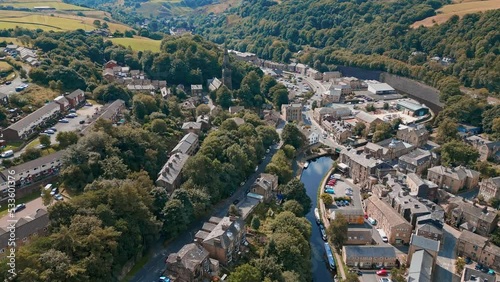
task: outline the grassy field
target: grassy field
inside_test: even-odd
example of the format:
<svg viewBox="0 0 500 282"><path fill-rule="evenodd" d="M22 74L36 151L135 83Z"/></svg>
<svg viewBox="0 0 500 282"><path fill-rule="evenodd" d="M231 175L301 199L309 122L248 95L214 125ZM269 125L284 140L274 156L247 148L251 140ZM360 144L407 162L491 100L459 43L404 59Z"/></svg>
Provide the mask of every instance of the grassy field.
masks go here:
<svg viewBox="0 0 500 282"><path fill-rule="evenodd" d="M435 24L440 24L446 22L451 16L455 15L462 16L466 14L476 13L478 12L496 9L500 9L500 0L488 0L484 1L472 0L463 0L461 1L455 1L458 3L443 6L443 7L437 10L437 15L425 19L420 21L415 22L412 26L414 28L421 26L431 26Z"/></svg>
<svg viewBox="0 0 500 282"><path fill-rule="evenodd" d="M47 101L51 101L52 100L56 97L60 95L60 93L49 88L45 88L34 84L30 84L28 88L22 92L22 95L30 101L30 103L37 107L40 107L44 105Z"/></svg>
<svg viewBox="0 0 500 282"><path fill-rule="evenodd" d="M23 45L17 38L13 37L0 37L0 42L3 42L4 41L8 43L11 43L19 45Z"/></svg>
<svg viewBox="0 0 500 282"><path fill-rule="evenodd" d="M32 9L37 6L48 6L56 9L57 10L69 10L78 11L91 10L91 9L83 7L56 1L48 2L27 2L10 1L6 2L2 2L1 5L6 6L11 6L17 8L27 8Z"/></svg>
<svg viewBox="0 0 500 282"><path fill-rule="evenodd" d="M110 40L115 44L122 45L126 47L130 46L133 50L138 51L150 50L155 52L159 52L160 51L160 47L161 41L159 40L154 40L146 38L139 38L135 37L137 38L112 38L108 40Z"/></svg>
<svg viewBox="0 0 500 282"><path fill-rule="evenodd" d="M92 30L96 28L92 25L95 18L84 17L68 14L61 14L57 13L52 16L44 13L26 12L0 10L0 29L14 28L17 26L33 29L39 28L48 31L63 31L79 29L88 30ZM113 32L116 30L123 32L131 29L124 24L108 23L109 28Z"/></svg>
<svg viewBox="0 0 500 282"><path fill-rule="evenodd" d="M4 61L0 61L0 72L9 72L13 69L11 65Z"/></svg>

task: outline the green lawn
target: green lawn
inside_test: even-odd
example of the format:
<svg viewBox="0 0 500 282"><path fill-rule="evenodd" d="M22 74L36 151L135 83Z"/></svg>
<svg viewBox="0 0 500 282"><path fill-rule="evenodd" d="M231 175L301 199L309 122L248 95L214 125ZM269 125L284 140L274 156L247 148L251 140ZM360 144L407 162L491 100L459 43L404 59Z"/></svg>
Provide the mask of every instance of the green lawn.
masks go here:
<svg viewBox="0 0 500 282"><path fill-rule="evenodd" d="M126 47L130 46L134 51L141 51L150 50L154 52L159 52L160 50L161 41L159 40L154 40L146 38L113 38L109 39L115 44L120 45L122 45Z"/></svg>
<svg viewBox="0 0 500 282"><path fill-rule="evenodd" d="M34 7L41 6L48 6L56 9L57 10L91 10L91 9L83 7L65 3L61 2L53 1L51 2L42 2L44 3L36 2L3 2L2 5L7 6L11 6L17 8L26 8L33 9Z"/></svg>
<svg viewBox="0 0 500 282"><path fill-rule="evenodd" d="M16 204L26 203L36 199L39 197L40 197L40 191L36 190L34 192L24 197L17 199L16 200ZM0 218L8 213L8 206L7 204L3 204L0 208Z"/></svg>

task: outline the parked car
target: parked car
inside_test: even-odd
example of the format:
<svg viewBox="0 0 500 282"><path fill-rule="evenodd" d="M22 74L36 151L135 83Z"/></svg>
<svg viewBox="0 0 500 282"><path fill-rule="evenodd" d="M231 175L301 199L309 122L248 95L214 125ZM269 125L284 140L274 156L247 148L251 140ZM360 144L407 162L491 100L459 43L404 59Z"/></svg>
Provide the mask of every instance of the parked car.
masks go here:
<svg viewBox="0 0 500 282"><path fill-rule="evenodd" d="M53 196L57 194L58 194L58 188L56 187L52 189L50 193L51 196Z"/></svg>
<svg viewBox="0 0 500 282"><path fill-rule="evenodd" d="M382 270L378 270L376 273L377 275L382 276L386 276L388 275L388 271L384 269L380 269Z"/></svg>
<svg viewBox="0 0 500 282"><path fill-rule="evenodd" d="M270 151L270 149L266 149L266 153L269 153Z"/></svg>
<svg viewBox="0 0 500 282"><path fill-rule="evenodd" d="M69 113L76 113L76 110L75 109L71 109L70 108Z"/></svg>
<svg viewBox="0 0 500 282"><path fill-rule="evenodd" d="M477 265L476 263L475 269L477 270L481 270L483 267L483 265L479 263Z"/></svg>
<svg viewBox="0 0 500 282"><path fill-rule="evenodd" d="M233 204L236 205L239 203L239 200L237 199L233 201Z"/></svg>
<svg viewBox="0 0 500 282"><path fill-rule="evenodd" d="M472 262L471 258L470 257L466 257L465 259L465 263L467 264L471 264Z"/></svg>
<svg viewBox="0 0 500 282"><path fill-rule="evenodd" d="M53 127L49 128L49 129L55 132L57 132L57 129L54 127Z"/></svg>
<svg viewBox="0 0 500 282"><path fill-rule="evenodd" d="M333 189L329 188L328 188L324 190L325 193L330 194L335 194Z"/></svg>
<svg viewBox="0 0 500 282"><path fill-rule="evenodd" d="M76 113L71 113L65 116L67 118L74 118L78 116Z"/></svg>
<svg viewBox="0 0 500 282"><path fill-rule="evenodd" d="M79 124L84 124L85 122L85 120L81 120L80 122L79 120Z"/></svg>
<svg viewBox="0 0 500 282"><path fill-rule="evenodd" d="M14 213L16 213L26 208L26 206L23 202L23 204L18 204L14 209Z"/></svg>
<svg viewBox="0 0 500 282"><path fill-rule="evenodd" d="M46 148L46 146L42 144L40 144L36 146L36 148L41 150Z"/></svg>
<svg viewBox="0 0 500 282"><path fill-rule="evenodd" d="M60 194L55 194L54 196L55 200L60 201L62 201L64 199L62 195Z"/></svg>
<svg viewBox="0 0 500 282"><path fill-rule="evenodd" d="M377 225L377 221L374 219L370 217L366 220L372 225Z"/></svg>
<svg viewBox="0 0 500 282"><path fill-rule="evenodd" d="M0 157L4 158L8 158L14 156L14 151L12 150L8 150L0 154Z"/></svg>
<svg viewBox="0 0 500 282"><path fill-rule="evenodd" d="M69 120L65 119L60 119L59 122L62 123L69 123Z"/></svg>
<svg viewBox="0 0 500 282"><path fill-rule="evenodd" d="M86 103L85 106L93 106L93 104L91 103Z"/></svg>
<svg viewBox="0 0 500 282"><path fill-rule="evenodd" d="M13 82L10 81L7 81L6 80L5 85L9 85Z"/></svg>
<svg viewBox="0 0 500 282"><path fill-rule="evenodd" d="M160 276L162 277L159 277L159 282L170 282L170 279L164 276Z"/></svg>
<svg viewBox="0 0 500 282"><path fill-rule="evenodd" d="M47 129L49 130L45 130L44 133L51 135L55 133L53 130Z"/></svg>

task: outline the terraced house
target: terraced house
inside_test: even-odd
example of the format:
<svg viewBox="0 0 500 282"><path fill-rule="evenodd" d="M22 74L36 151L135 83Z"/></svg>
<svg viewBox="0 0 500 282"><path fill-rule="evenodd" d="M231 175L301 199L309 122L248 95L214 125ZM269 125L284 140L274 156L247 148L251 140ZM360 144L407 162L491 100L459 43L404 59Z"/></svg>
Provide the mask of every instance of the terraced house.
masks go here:
<svg viewBox="0 0 500 282"><path fill-rule="evenodd" d="M15 141L26 140L31 136L35 134L46 125L49 121L54 120L60 115L61 111L60 105L54 102L50 102L37 110L15 123L11 125L2 131L3 138L8 141Z"/></svg>

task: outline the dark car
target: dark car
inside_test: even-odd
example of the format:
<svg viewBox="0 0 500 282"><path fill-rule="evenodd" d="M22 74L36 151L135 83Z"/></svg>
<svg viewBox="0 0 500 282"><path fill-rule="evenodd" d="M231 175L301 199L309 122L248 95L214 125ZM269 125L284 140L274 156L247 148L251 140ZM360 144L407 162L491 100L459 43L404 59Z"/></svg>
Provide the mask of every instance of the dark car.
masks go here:
<svg viewBox="0 0 500 282"><path fill-rule="evenodd" d="M233 201L233 204L236 205L239 203L239 200L237 199Z"/></svg>
<svg viewBox="0 0 500 282"><path fill-rule="evenodd" d="M80 122L79 120L79 124L84 124L85 122L85 120L81 120Z"/></svg>
<svg viewBox="0 0 500 282"><path fill-rule="evenodd" d="M19 204L15 207L14 212L15 213L16 213L26 208L26 205L24 204Z"/></svg>
<svg viewBox="0 0 500 282"><path fill-rule="evenodd" d="M483 265L478 263L477 265L476 263L475 269L477 270L481 270L483 267Z"/></svg>
<svg viewBox="0 0 500 282"><path fill-rule="evenodd" d="M7 81L6 80L5 85L9 85L13 82L10 81Z"/></svg>
<svg viewBox="0 0 500 282"><path fill-rule="evenodd" d="M471 264L472 262L471 258L467 257L465 259L465 263L467 264Z"/></svg>
<svg viewBox="0 0 500 282"><path fill-rule="evenodd" d="M364 274L358 269L350 269L349 272L357 274L358 276L362 276Z"/></svg>

